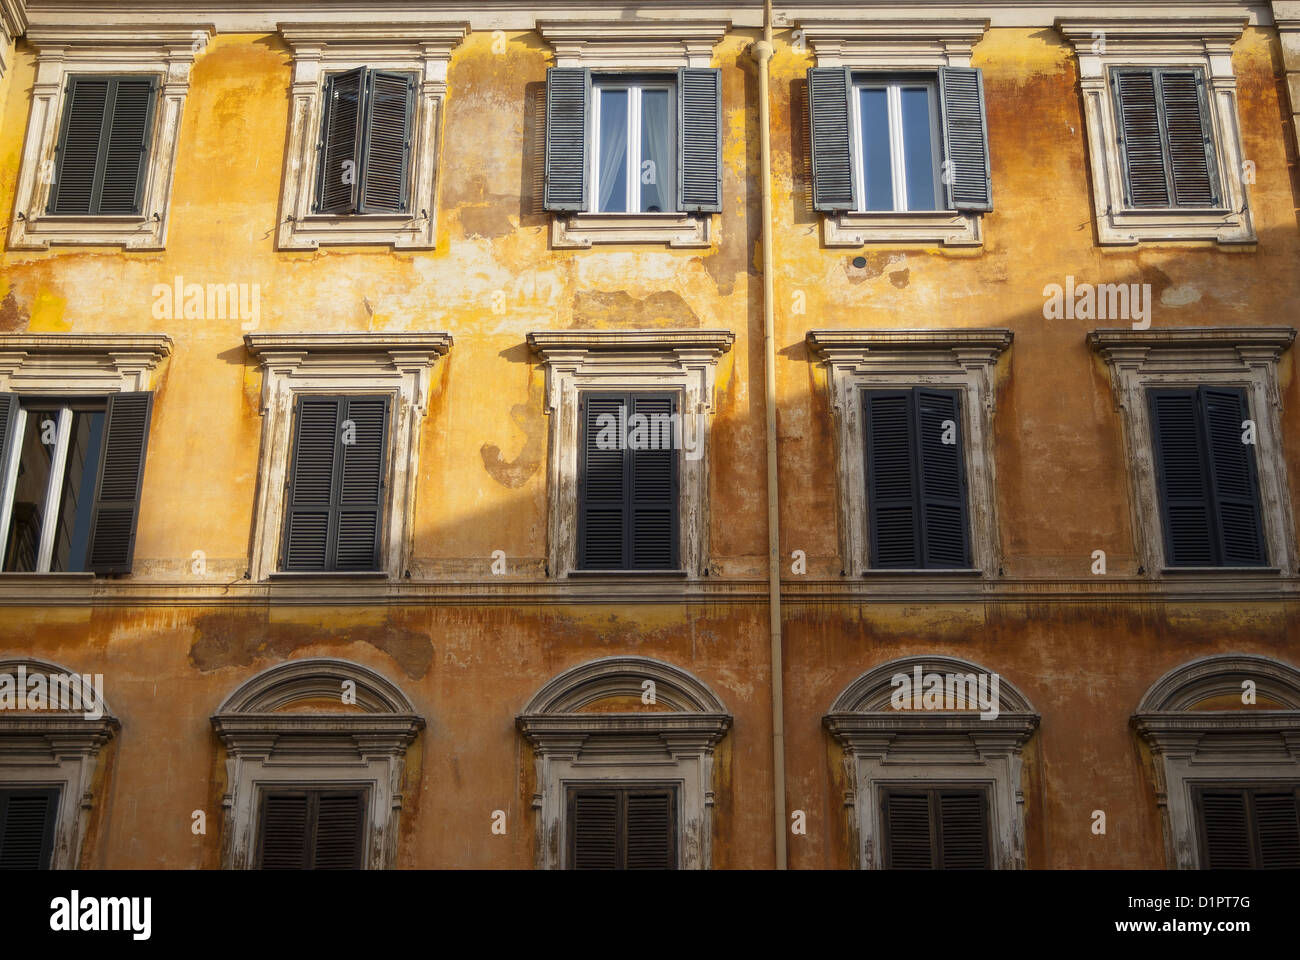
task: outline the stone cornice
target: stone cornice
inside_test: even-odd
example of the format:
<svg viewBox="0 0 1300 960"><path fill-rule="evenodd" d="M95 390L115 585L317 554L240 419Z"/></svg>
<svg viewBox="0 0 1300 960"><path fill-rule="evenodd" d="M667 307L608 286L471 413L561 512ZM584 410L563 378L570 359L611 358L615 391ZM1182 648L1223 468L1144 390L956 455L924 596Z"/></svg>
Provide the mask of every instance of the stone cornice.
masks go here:
<svg viewBox="0 0 1300 960"><path fill-rule="evenodd" d="M92 334L24 333L20 334L0 334L0 354L16 353L31 354L145 354L155 363L171 354L172 339L164 334Z"/></svg>
<svg viewBox="0 0 1300 960"><path fill-rule="evenodd" d="M668 68L685 66L708 67L715 44L727 33L731 20L661 19L644 17L632 20L581 19L537 20L536 29L555 52L556 65L619 69L634 67Z"/></svg>
<svg viewBox="0 0 1300 960"><path fill-rule="evenodd" d="M543 361L548 361L559 355L568 356L575 352L620 352L627 353L689 350L710 352L716 357L728 351L736 338L732 332L724 330L587 330L535 331L526 335L529 345Z"/></svg>
<svg viewBox="0 0 1300 960"><path fill-rule="evenodd" d="M336 353L358 354L377 353L429 354L435 357L445 355L453 344L452 336L447 333L374 333L278 333L246 334L244 338L248 353L265 361L271 357L295 353L315 354Z"/></svg>
<svg viewBox="0 0 1300 960"><path fill-rule="evenodd" d="M1181 40L1205 40L1231 43L1240 38L1248 21L1248 17L1206 16L1158 17L1149 15L1126 16L1121 11L1113 16L1092 16L1076 18L1058 17L1055 21L1056 28L1066 40L1076 45L1085 43L1090 46L1103 36L1106 43Z"/></svg>
<svg viewBox="0 0 1300 960"><path fill-rule="evenodd" d="M310 22L287 22L279 24L279 32L288 44L295 49L331 46L363 46L389 48L396 50L412 48L430 48L441 56L449 56L451 48L460 42L469 30L469 23L427 22L371 22L357 23L314 21Z"/></svg>
<svg viewBox="0 0 1300 960"><path fill-rule="evenodd" d="M1040 719L1038 713L1003 714L991 719L981 719L978 713L913 710L907 711L863 713L829 713L823 717L823 725L846 748L862 742L882 743L881 738L898 734L946 736L960 734L978 738L982 735L998 738L1008 738L1017 745L1023 744L1038 726Z"/></svg>
<svg viewBox="0 0 1300 960"><path fill-rule="evenodd" d="M28 27L28 17L24 0L0 0L0 30L4 31L10 38L21 36Z"/></svg>
<svg viewBox="0 0 1300 960"><path fill-rule="evenodd" d="M102 47L147 48L192 47L216 31L208 19L198 17L192 22L135 24L95 23L30 25L24 38L38 50L65 47Z"/></svg>
<svg viewBox="0 0 1300 960"><path fill-rule="evenodd" d="M227 746L236 748L263 744L265 739L288 735L333 736L355 738L358 742L387 743L396 749L404 749L425 725L424 719L416 714L341 714L217 714L210 718L214 730Z"/></svg>
<svg viewBox="0 0 1300 960"><path fill-rule="evenodd" d="M1109 363L1121 356L1136 350L1143 354L1149 350L1194 351L1266 352L1276 356L1291 346L1296 336L1296 328L1284 326L1269 327L1193 327L1152 329L1139 331L1121 328L1105 328L1093 330L1087 334L1087 343Z"/></svg>
<svg viewBox="0 0 1300 960"><path fill-rule="evenodd" d="M831 352L856 351L863 353L874 351L895 352L902 350L971 349L992 351L994 355L1006 349L1012 342L1013 336L1011 330L992 328L979 329L925 330L814 330L807 333L806 341L814 353L825 355Z"/></svg>

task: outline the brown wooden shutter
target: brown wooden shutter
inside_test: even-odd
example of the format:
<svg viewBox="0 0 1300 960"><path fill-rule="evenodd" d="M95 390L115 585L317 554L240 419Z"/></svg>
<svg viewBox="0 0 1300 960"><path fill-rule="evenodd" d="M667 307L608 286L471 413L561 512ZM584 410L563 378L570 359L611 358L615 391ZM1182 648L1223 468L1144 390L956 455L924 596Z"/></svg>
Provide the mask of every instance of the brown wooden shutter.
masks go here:
<svg viewBox="0 0 1300 960"><path fill-rule="evenodd" d="M990 865L987 834L986 796L983 791L940 791L937 795L940 830L939 843L942 869L988 869Z"/></svg>
<svg viewBox="0 0 1300 960"><path fill-rule="evenodd" d="M324 213L353 214L358 209L361 175L362 107L364 68L330 75L325 82L319 170L317 210Z"/></svg>
<svg viewBox="0 0 1300 960"><path fill-rule="evenodd" d="M984 791L942 788L912 790L889 788L882 792L885 832L885 866L891 869L990 869L991 863L988 829L987 797Z"/></svg>
<svg viewBox="0 0 1300 960"><path fill-rule="evenodd" d="M315 796L316 814L313 865L313 869L360 869L363 840L363 797L358 793L321 793Z"/></svg>
<svg viewBox="0 0 1300 960"><path fill-rule="evenodd" d="M1195 792L1195 803L1202 855L1202 866L1207 869L1300 869L1300 805L1297 801L1298 787L1292 785L1246 786L1238 787L1206 787Z"/></svg>
<svg viewBox="0 0 1300 960"><path fill-rule="evenodd" d="M642 794L629 792L626 803L626 865L628 870L662 870L671 868L673 851L672 796L665 792Z"/></svg>
<svg viewBox="0 0 1300 960"><path fill-rule="evenodd" d="M616 869L619 864L618 810L620 797L617 792L583 791L573 797L571 808L572 851L571 862L575 869Z"/></svg>
<svg viewBox="0 0 1300 960"><path fill-rule="evenodd" d="M893 869L931 869L934 865L934 842L930 818L930 796L923 792L899 792L891 790L885 793L883 802L886 828L886 867Z"/></svg>
<svg viewBox="0 0 1300 960"><path fill-rule="evenodd" d="M153 399L152 392L110 394L106 406L104 443L91 520L90 540L87 549L87 568L98 575L131 573Z"/></svg>
<svg viewBox="0 0 1300 960"><path fill-rule="evenodd" d="M54 789L0 789L0 870L33 870L50 868L59 792Z"/></svg>
<svg viewBox="0 0 1300 960"><path fill-rule="evenodd" d="M307 869L309 862L309 799L306 793L269 793L264 796L261 826L261 868L266 869L285 869L296 870Z"/></svg>
<svg viewBox="0 0 1300 960"><path fill-rule="evenodd" d="M567 805L570 868L577 869L663 870L676 868L676 794L672 789L642 786L570 788Z"/></svg>
<svg viewBox="0 0 1300 960"><path fill-rule="evenodd" d="M268 792L263 797L259 862L262 869L360 869L363 862L365 798L360 791L317 790Z"/></svg>
<svg viewBox="0 0 1300 960"><path fill-rule="evenodd" d="M369 71L366 77L365 118L365 143L363 153L362 188L359 213L399 213L408 210L409 178L415 93L415 80L411 74Z"/></svg>

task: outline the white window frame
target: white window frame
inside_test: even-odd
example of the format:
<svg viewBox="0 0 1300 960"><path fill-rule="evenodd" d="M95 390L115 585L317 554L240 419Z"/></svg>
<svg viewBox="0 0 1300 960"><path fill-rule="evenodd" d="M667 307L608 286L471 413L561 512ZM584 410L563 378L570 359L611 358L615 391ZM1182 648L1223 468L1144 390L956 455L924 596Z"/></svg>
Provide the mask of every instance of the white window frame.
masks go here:
<svg viewBox="0 0 1300 960"><path fill-rule="evenodd" d="M661 80L618 80L592 79L592 133L589 139L589 208L599 214L601 136L601 107L604 92L619 90L628 92L627 149L627 174L625 186L625 211L605 212L607 216L616 213L653 216L659 213L676 213L676 156L678 149L676 86L675 78ZM641 210L640 171L642 162L641 151L641 102L644 91L662 91L668 94L669 112L669 152L674 164L667 182L668 209L654 212Z"/></svg>
<svg viewBox="0 0 1300 960"><path fill-rule="evenodd" d="M863 206L856 212L869 215L876 213L932 213L941 211L934 208L914 211L907 207L907 177L904 153L901 108L901 92L904 87L925 87L929 94L930 134L933 190L936 202L943 197L941 177L943 145L939 114L937 79L893 77L867 78L856 74L853 79L851 118L853 142L855 191ZM890 139L893 209L888 211L867 210L866 174L861 121L860 91L883 88L887 94Z"/></svg>

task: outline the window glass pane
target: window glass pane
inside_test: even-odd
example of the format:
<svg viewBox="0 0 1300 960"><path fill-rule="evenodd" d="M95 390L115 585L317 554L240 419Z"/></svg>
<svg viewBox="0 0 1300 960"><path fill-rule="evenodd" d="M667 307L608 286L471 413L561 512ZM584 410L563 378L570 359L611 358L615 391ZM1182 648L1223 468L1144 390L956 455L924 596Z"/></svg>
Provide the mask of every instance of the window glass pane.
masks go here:
<svg viewBox="0 0 1300 960"><path fill-rule="evenodd" d="M670 122L670 99L668 90L650 90L642 91L641 103L642 129L640 174L641 212L660 212L672 209L671 186L675 178L672 162L672 126Z"/></svg>
<svg viewBox="0 0 1300 960"><path fill-rule="evenodd" d="M597 147L597 161L599 173L597 211L602 212L627 212L628 91L624 90L601 90L599 92L600 113L599 136Z"/></svg>
<svg viewBox="0 0 1300 960"><path fill-rule="evenodd" d="M865 197L864 210L894 210L887 93L886 89L859 89L859 103L862 146L861 152L864 164L863 180Z"/></svg>
<svg viewBox="0 0 1300 960"><path fill-rule="evenodd" d="M90 530L90 521L101 452L105 413L95 411L73 412L65 475L50 571L76 572L84 570Z"/></svg>
<svg viewBox="0 0 1300 960"><path fill-rule="evenodd" d="M907 188L907 210L937 210L935 192L934 160L931 119L931 90L927 87L905 87L900 90L903 138L903 149Z"/></svg>
<svg viewBox="0 0 1300 960"><path fill-rule="evenodd" d="M26 410L26 425L23 433L9 529L6 538L3 570L7 571L30 572L36 570L45 501L57 439L58 409L36 408Z"/></svg>

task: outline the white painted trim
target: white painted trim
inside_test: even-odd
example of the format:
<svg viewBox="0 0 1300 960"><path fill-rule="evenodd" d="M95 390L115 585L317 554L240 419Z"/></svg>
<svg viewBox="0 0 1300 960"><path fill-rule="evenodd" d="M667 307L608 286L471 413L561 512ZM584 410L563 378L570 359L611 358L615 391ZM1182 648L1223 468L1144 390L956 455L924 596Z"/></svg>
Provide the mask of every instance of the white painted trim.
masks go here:
<svg viewBox="0 0 1300 960"><path fill-rule="evenodd" d="M59 411L54 453L51 459L49 476L42 516L42 526L35 572L49 572L60 511L72 419L72 410L64 405ZM0 539L8 536L7 528L0 531Z"/></svg>
<svg viewBox="0 0 1300 960"><path fill-rule="evenodd" d="M647 68L710 67L714 48L731 26L731 18L698 19L705 16L716 16L717 10L706 14L693 14L672 19L658 19L639 13L635 19L538 19L535 29L555 51L555 67L589 67L595 70L621 71Z"/></svg>
<svg viewBox="0 0 1300 960"><path fill-rule="evenodd" d="M172 339L164 334L0 334L0 392L59 396L75 394L100 395L116 392L142 392L152 389L153 372L161 361L171 354Z"/></svg>

